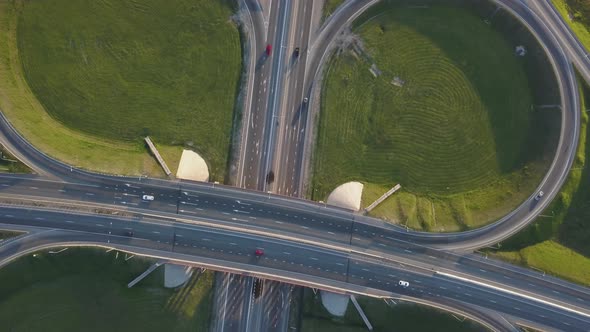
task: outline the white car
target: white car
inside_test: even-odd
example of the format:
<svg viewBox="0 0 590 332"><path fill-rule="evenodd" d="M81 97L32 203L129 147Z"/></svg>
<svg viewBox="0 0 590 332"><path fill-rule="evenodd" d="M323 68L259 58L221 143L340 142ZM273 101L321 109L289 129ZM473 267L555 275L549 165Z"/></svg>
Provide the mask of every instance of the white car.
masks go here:
<svg viewBox="0 0 590 332"><path fill-rule="evenodd" d="M543 197L544 193L543 191L539 191L539 192L535 198L535 200L539 201L542 197Z"/></svg>
<svg viewBox="0 0 590 332"><path fill-rule="evenodd" d="M143 200L148 201L152 201L154 200L154 196L152 195L143 195L142 198Z"/></svg>
<svg viewBox="0 0 590 332"><path fill-rule="evenodd" d="M409 286L409 282L401 280L397 283L401 286L405 288Z"/></svg>

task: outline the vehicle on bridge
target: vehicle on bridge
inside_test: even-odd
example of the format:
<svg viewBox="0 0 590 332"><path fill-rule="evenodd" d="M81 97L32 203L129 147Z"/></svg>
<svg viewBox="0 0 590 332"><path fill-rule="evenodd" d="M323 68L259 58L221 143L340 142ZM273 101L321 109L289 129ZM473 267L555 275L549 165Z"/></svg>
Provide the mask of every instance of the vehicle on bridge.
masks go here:
<svg viewBox="0 0 590 332"><path fill-rule="evenodd" d="M255 256L258 258L264 255L264 251L261 249L256 249L255 252Z"/></svg>
<svg viewBox="0 0 590 332"><path fill-rule="evenodd" d="M294 50L294 57L297 57L295 58L299 57L300 52L300 48L298 47L297 46Z"/></svg>
<svg viewBox="0 0 590 332"><path fill-rule="evenodd" d="M407 281L401 280L397 283L401 286L405 288L409 287L409 282Z"/></svg>
<svg viewBox="0 0 590 332"><path fill-rule="evenodd" d="M153 195L143 195L142 198L142 200L147 201L153 201L155 199Z"/></svg>
<svg viewBox="0 0 590 332"><path fill-rule="evenodd" d="M269 56L271 55L272 48L271 44L268 44L266 47L266 55Z"/></svg>

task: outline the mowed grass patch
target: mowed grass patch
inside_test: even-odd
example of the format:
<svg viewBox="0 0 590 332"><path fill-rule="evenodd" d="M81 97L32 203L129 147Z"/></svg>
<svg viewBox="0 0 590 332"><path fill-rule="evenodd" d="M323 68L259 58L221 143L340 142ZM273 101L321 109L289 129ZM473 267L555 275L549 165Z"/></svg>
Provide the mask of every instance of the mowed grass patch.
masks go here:
<svg viewBox="0 0 590 332"><path fill-rule="evenodd" d="M557 110L534 109L530 86L522 61L514 55L514 48L496 31L469 10L438 5L420 9L393 5L382 5L380 15L359 23L356 32L361 41L333 58L327 73L314 163L313 198L322 199L339 184L354 180L364 182L367 190L362 202L365 207L398 182L404 189L376 209L374 214L418 229L442 231L453 231L475 228L499 217L517 205L533 191L547 166L543 149L532 148L535 137L543 130L532 119ZM382 73L376 78L369 70L373 64ZM392 83L396 78L403 81L399 87Z"/></svg>
<svg viewBox="0 0 590 332"><path fill-rule="evenodd" d="M197 280L189 280L187 287L176 290L163 288L163 266L131 289L127 289L127 283L143 272L153 261L141 260L137 256L125 262L125 254L112 251L106 254L103 250L71 249L55 255L44 252L22 258L0 269L0 278L3 282L0 288L0 320L4 329L14 331L160 331L164 330L181 331L204 331L208 329L212 296L213 272L207 272Z"/></svg>
<svg viewBox="0 0 590 332"><path fill-rule="evenodd" d="M511 251L497 252L494 255L514 263L535 268L549 274L575 282L585 286L590 286L590 259L554 241L549 240L530 246L518 251Z"/></svg>
<svg viewBox="0 0 590 332"><path fill-rule="evenodd" d="M487 331L483 327L469 320L460 321L449 314L423 306L401 303L391 308L381 300L363 297L359 297L358 301L376 331L412 331L416 332L445 331ZM304 298L301 330L307 332L358 332L367 331L366 326L353 304L349 303L344 317L335 317L328 313L321 303L320 294L314 295L311 290L306 288Z"/></svg>
<svg viewBox="0 0 590 332"><path fill-rule="evenodd" d="M228 1L124 1L54 0L38 2L17 1L3 6L3 41L6 45L2 71L9 74L0 85L8 101L0 106L19 130L39 148L62 160L87 168L115 173L136 174L149 173L158 167L141 140L149 134L161 146L175 147L179 152L183 145L193 147L208 161L213 180L223 181L229 150L234 105L241 64L239 33L231 18L233 7Z"/></svg>

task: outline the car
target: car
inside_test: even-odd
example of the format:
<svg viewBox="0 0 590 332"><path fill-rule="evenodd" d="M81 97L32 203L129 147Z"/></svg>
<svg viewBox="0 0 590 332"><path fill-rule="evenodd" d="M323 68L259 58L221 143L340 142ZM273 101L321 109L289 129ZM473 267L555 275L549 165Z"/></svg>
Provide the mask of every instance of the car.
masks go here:
<svg viewBox="0 0 590 332"><path fill-rule="evenodd" d="M258 299L262 293L264 284L262 279L256 278L255 277L253 288L253 294L255 299Z"/></svg>
<svg viewBox="0 0 590 332"><path fill-rule="evenodd" d="M544 193L543 191L539 191L539 192L535 198L536 201L538 201L543 197Z"/></svg>
<svg viewBox="0 0 590 332"><path fill-rule="evenodd" d="M272 48L271 44L268 44L266 47L266 55L269 56L271 55Z"/></svg>
<svg viewBox="0 0 590 332"><path fill-rule="evenodd" d="M134 233L133 231L126 231L125 234L125 236L132 237L133 237Z"/></svg>
<svg viewBox="0 0 590 332"><path fill-rule="evenodd" d="M402 280L401 280L397 283L401 286L405 288L409 286L409 282Z"/></svg>
<svg viewBox="0 0 590 332"><path fill-rule="evenodd" d="M295 57L299 57L300 52L300 48L298 47L297 46L294 50L294 55Z"/></svg>
<svg viewBox="0 0 590 332"><path fill-rule="evenodd" d="M261 249L256 249L255 251L255 255L256 257L260 257L264 255L264 251Z"/></svg>
<svg viewBox="0 0 590 332"><path fill-rule="evenodd" d="M155 199L153 195L143 195L142 198L145 201L153 201Z"/></svg>
<svg viewBox="0 0 590 332"><path fill-rule="evenodd" d="M308 97L306 97L303 99L303 103L306 104L307 104L308 101Z"/></svg>

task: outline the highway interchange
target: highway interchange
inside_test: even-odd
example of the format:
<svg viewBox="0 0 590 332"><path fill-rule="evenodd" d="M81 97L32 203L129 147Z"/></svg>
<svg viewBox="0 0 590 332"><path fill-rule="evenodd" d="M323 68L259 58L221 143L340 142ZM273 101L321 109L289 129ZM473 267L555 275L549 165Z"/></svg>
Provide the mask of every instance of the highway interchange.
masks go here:
<svg viewBox="0 0 590 332"><path fill-rule="evenodd" d="M579 100L571 60L588 80L590 66L585 52L551 7L544 2L497 0L498 4L518 17L537 37L546 50L555 70L562 98L562 128L555 159L538 189L546 192L545 198L538 202L533 199L537 192L505 218L487 227L469 232L449 234L430 234L407 231L352 212L307 201L216 185L140 178L115 177L90 173L70 167L41 154L22 139L3 117L0 123L6 146L43 176L0 176L0 196L4 202L18 200L21 204L0 208L0 218L6 227L30 227L30 236L5 243L0 249L0 256L4 262L35 249L55 245L95 244L220 270L335 291L414 301L461 312L495 330L510 330L514 328L508 321L545 330L590 331L590 293L588 289L531 271L470 254L470 250L495 244L521 229L536 217L558 192L572 164L579 134ZM297 196L301 195L307 131L309 120L308 106L314 102L313 85L336 37L349 22L375 1L348 1L327 20L311 40L312 12L299 2L282 1L270 7L267 21L257 1L247 1L246 5L251 14L254 36L251 78L244 126L249 128L242 145L243 149L237 183L241 187ZM80 206L115 211L120 215L82 214ZM291 54L296 39L303 40L300 59L293 60ZM267 189L266 174L272 169L277 170L275 186ZM268 39L275 41L272 56L265 56L264 49ZM267 254L260 260L252 256L255 248L263 248ZM154 194L157 200L147 203L139 198L144 193ZM402 288L397 285L399 279L411 280L411 288ZM52 211L52 206L69 207L68 211ZM133 230L134 238L124 236L127 230ZM305 97L309 98L309 105L302 104Z"/></svg>

